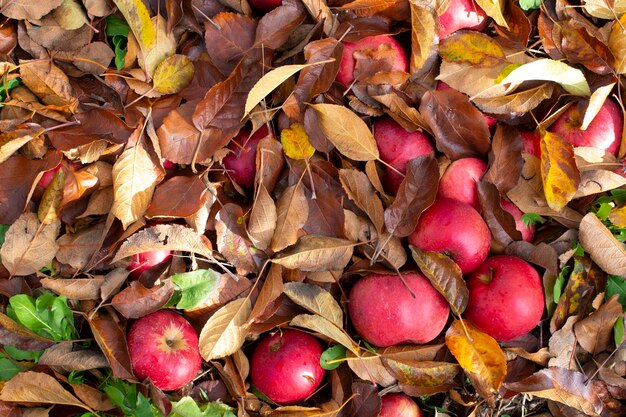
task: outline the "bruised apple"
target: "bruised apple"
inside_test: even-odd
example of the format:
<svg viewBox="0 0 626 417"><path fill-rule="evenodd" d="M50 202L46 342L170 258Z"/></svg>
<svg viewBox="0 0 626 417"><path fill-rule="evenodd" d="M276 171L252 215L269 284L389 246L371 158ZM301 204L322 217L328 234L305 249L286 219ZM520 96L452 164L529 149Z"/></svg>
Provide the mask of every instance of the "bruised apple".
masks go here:
<svg viewBox="0 0 626 417"><path fill-rule="evenodd" d="M396 195L404 176L397 172L405 174L407 165L410 160L420 156L434 154L434 149L429 139L424 133L417 131L413 132L409 132L391 118L385 117L375 121L372 126L374 135L381 159L396 170L386 166L385 186L392 193Z"/></svg>
<svg viewBox="0 0 626 417"><path fill-rule="evenodd" d="M408 71L408 61L405 53L399 42L389 35L378 35L363 38L355 42L343 42L344 46L339 70L336 79L340 83L346 87L350 86L355 79L354 72L356 64L356 60L353 55L356 51L363 50L375 50L379 48L390 48L393 54L393 60L392 71Z"/></svg>
<svg viewBox="0 0 626 417"><path fill-rule="evenodd" d="M326 371L320 366L320 358L323 350L316 338L308 334L295 330L286 329L277 332L262 339L253 352L250 367L250 372L252 384L267 397L274 402L281 404L292 404L304 400L314 392L320 384Z"/></svg>
<svg viewBox="0 0 626 417"><path fill-rule="evenodd" d="M380 347L384 347L406 343L413 343L420 344L430 342L440 333L448 320L449 310L446 300L436 291L427 278L418 273L402 274L402 276L373 274L368 275L358 280L351 290L349 297L349 313L351 321L359 335L372 344Z"/></svg>
<svg viewBox="0 0 626 417"><path fill-rule="evenodd" d="M191 382L200 369L202 360L198 348L198 335L190 324L181 316L169 310L159 310L137 320L132 326L128 335L128 345L133 371L140 380L149 378L154 385L162 390L167 391L178 389Z"/></svg>
<svg viewBox="0 0 626 417"><path fill-rule="evenodd" d="M422 413L421 410L413 400L408 395L401 393L392 393L381 396L382 405L379 417L421 417Z"/></svg>
<svg viewBox="0 0 626 417"><path fill-rule="evenodd" d="M458 265L464 274L471 272L485 260L489 252L491 240L490 232L484 220L474 208L465 202L443 197L438 197L430 208L424 211L420 217L415 230L408 238L410 244L424 250L440 252L450 256Z"/></svg>
<svg viewBox="0 0 626 417"><path fill-rule="evenodd" d="M487 169L487 163L481 159L475 158L463 158L452 162L446 169L439 182L438 195L444 197L455 199L469 204L479 211L480 207L477 188L477 184Z"/></svg>
<svg viewBox="0 0 626 417"><path fill-rule="evenodd" d="M542 280L536 270L528 263L514 256L500 255L489 258L467 278L467 284L469 291L469 301L464 314L465 318L481 330L500 341L505 341L517 338L531 331L540 321L543 313L544 305L544 297Z"/></svg>
<svg viewBox="0 0 626 417"><path fill-rule="evenodd" d="M242 129L232 141L228 147L231 151L223 160L223 164L229 175L232 180L241 186L246 187L250 187L254 185L256 170L256 152L259 141L269 134L268 125L264 125L250 136L250 131L246 129Z"/></svg>
<svg viewBox="0 0 626 417"><path fill-rule="evenodd" d="M460 29L466 29L482 31L485 27L487 22L487 14L476 4L474 0L451 0L445 11L439 18L440 26L439 38L443 39Z"/></svg>

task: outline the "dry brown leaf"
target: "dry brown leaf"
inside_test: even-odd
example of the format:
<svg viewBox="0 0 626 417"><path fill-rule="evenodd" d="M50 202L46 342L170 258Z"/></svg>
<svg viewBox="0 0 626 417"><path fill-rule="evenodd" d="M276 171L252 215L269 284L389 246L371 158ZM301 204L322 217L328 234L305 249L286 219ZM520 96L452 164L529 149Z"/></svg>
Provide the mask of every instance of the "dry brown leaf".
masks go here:
<svg viewBox="0 0 626 417"><path fill-rule="evenodd" d="M379 234L381 234L384 226L384 211L382 203L378 196L376 195L376 191L368 179L366 174L358 170L352 169L353 170L343 169L339 171L339 178L344 189L351 200L356 204L358 208L364 211L368 216Z"/></svg>
<svg viewBox="0 0 626 417"><path fill-rule="evenodd" d="M276 226L271 243L271 249L276 252L281 250L296 243L303 227L306 223L309 215L309 207L302 183L298 183L285 189L276 203L277 217Z"/></svg>
<svg viewBox="0 0 626 417"><path fill-rule="evenodd" d="M622 314L622 306L618 300L617 294L600 306L600 308L589 316L576 323L574 330L578 343L588 352L595 355L608 349L613 331L613 326L615 322Z"/></svg>
<svg viewBox="0 0 626 417"><path fill-rule="evenodd" d="M100 296L100 291L105 279L101 277L100 278L80 279L47 278L41 279L41 285L45 288L49 289L60 295L65 295L68 299L77 300L97 300Z"/></svg>
<svg viewBox="0 0 626 417"><path fill-rule="evenodd" d="M61 342L45 350L39 360L38 364L51 366L60 367L68 371L82 371L100 368L104 368L108 367L108 362L102 353L94 350L73 350L73 342Z"/></svg>
<svg viewBox="0 0 626 417"><path fill-rule="evenodd" d="M199 336L199 347L200 353L204 360L208 361L225 357L234 353L242 347L248 328L247 321L252 309L251 303L249 298L243 298L232 301L217 311L204 325Z"/></svg>
<svg viewBox="0 0 626 417"><path fill-rule="evenodd" d="M68 233L61 236L57 241L59 248L56 257L59 262L67 264L79 270L86 266L93 255L99 248L102 242L102 235L105 231L105 223L99 223L91 227L82 230L76 233Z"/></svg>
<svg viewBox="0 0 626 417"><path fill-rule="evenodd" d="M396 381L395 377L391 374L383 364L381 356L364 350L357 359L354 353L348 351L347 356L350 360L347 362L350 368L357 376L363 380L369 380L374 382L382 387L388 387L394 384Z"/></svg>
<svg viewBox="0 0 626 417"><path fill-rule="evenodd" d="M51 340L38 335L29 329L23 326L4 314L0 312L0 344L7 346L13 346L19 349L30 351L35 351L47 348L55 343Z"/></svg>
<svg viewBox="0 0 626 417"><path fill-rule="evenodd" d="M278 218L276 205L274 201L263 183L259 183L253 206L251 210L248 226L248 234L253 244L259 249L264 250L268 248L275 233ZM304 225L303 223L300 227Z"/></svg>
<svg viewBox="0 0 626 417"><path fill-rule="evenodd" d="M615 70L620 74L626 73L626 29L625 31L626 23L626 13L619 20L613 23L609 40L608 45L615 58ZM626 2L623 2L624 11L626 11ZM613 19L612 15L609 19Z"/></svg>
<svg viewBox="0 0 626 417"><path fill-rule="evenodd" d="M323 289L316 285L296 282L290 282L283 285L283 292L294 302L312 312L325 318L337 326L343 328L343 311L332 295Z"/></svg>
<svg viewBox="0 0 626 417"><path fill-rule="evenodd" d="M10 18L18 20L38 20L59 6L64 0L53 0L42 2L34 2L31 0L16 0L3 4L2 14Z"/></svg>
<svg viewBox="0 0 626 417"><path fill-rule="evenodd" d="M250 312L249 321L255 322L262 317L269 305L279 297L283 293L282 266L275 264L271 264L270 268L251 313Z"/></svg>
<svg viewBox="0 0 626 417"><path fill-rule="evenodd" d="M582 246L586 252L590 254L593 261L605 271L610 274L617 275L626 275L626 248L623 243L617 241L608 228L604 226L598 217L592 213L587 213L580 222L579 231L579 239Z"/></svg>
<svg viewBox="0 0 626 417"><path fill-rule="evenodd" d="M23 83L44 103L49 105L56 106L62 109L71 110L78 104L78 100L74 96L74 91L66 74L59 68L50 61L32 60L34 61L20 61L20 75Z"/></svg>
<svg viewBox="0 0 626 417"><path fill-rule="evenodd" d="M295 246L288 251L283 253L280 257L274 259L273 262L290 269L298 269L302 271L313 272L317 272L331 270L340 270L344 268L350 260L355 246L353 243L347 240L323 236L307 235L301 238Z"/></svg>
<svg viewBox="0 0 626 417"><path fill-rule="evenodd" d="M343 329L337 326L327 319L321 316L317 315L302 314L293 318L290 323L291 326L302 327L321 334L342 345L356 355L359 356L359 348L355 342L351 339Z"/></svg>
<svg viewBox="0 0 626 417"><path fill-rule="evenodd" d="M575 194L574 199L610 191L623 186L626 185L626 178L614 172L603 169L596 170L587 170L580 173L581 179Z"/></svg>
<svg viewBox="0 0 626 417"><path fill-rule="evenodd" d="M434 62L437 57L437 48L439 41L439 22L438 17L430 2L419 0L410 0L411 20L411 46L410 71L413 76L427 71Z"/></svg>

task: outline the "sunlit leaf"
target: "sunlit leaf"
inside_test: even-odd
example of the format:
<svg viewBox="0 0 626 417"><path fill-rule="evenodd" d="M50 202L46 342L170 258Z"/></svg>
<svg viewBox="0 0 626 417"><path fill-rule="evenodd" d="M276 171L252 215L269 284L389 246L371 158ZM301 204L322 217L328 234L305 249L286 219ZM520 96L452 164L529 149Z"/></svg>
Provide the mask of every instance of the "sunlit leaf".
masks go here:
<svg viewBox="0 0 626 417"><path fill-rule="evenodd" d="M153 88L157 91L164 94L174 94L179 92L187 86L192 80L194 73L194 67L192 61L185 55L176 54L168 57L157 65L153 75Z"/></svg>
<svg viewBox="0 0 626 417"><path fill-rule="evenodd" d="M249 298L241 298L230 302L216 312L206 323L202 329L199 338L199 345L200 353L204 360L208 361L228 356L240 349L244 342L247 329L247 325L245 324L252 309L251 303Z"/></svg>
<svg viewBox="0 0 626 417"><path fill-rule="evenodd" d="M556 211L560 211L574 196L580 182L580 174L576 166L574 157L573 146L564 138L558 134L542 130L541 133L541 174L546 200L549 206Z"/></svg>
<svg viewBox="0 0 626 417"><path fill-rule="evenodd" d="M564 63L559 61L548 59L540 59L523 65L516 68L503 79L499 84L518 83L535 80L552 81L558 83L568 92L575 95L584 96L591 96L590 88L583 72Z"/></svg>
<svg viewBox="0 0 626 417"><path fill-rule="evenodd" d="M463 62L475 65L490 66L505 60L505 54L501 46L490 37L484 34L473 31L460 31L442 40L439 46L438 53L444 60L452 62Z"/></svg>
<svg viewBox="0 0 626 417"><path fill-rule="evenodd" d="M331 294L316 285L292 282L284 284L283 291L292 301L314 313L319 315L329 320L339 327L343 327L343 312L340 306L334 299Z"/></svg>
<svg viewBox="0 0 626 417"><path fill-rule="evenodd" d="M315 149L311 144L303 125L299 123L294 123L289 128L281 130L281 143L286 156L295 160L309 159L315 153Z"/></svg>

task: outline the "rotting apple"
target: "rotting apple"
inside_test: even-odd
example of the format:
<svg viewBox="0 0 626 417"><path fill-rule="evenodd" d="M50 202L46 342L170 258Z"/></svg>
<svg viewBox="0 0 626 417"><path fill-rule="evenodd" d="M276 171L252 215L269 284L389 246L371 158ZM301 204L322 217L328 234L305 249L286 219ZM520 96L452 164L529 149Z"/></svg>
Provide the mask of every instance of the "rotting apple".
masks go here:
<svg viewBox="0 0 626 417"><path fill-rule="evenodd" d="M349 87L354 82L354 73L356 61L353 55L356 51L368 49L376 49L386 45L393 51L394 55L392 71L408 71L408 60L404 51L399 42L389 35L378 35L363 38L355 42L343 42L344 46L339 71L335 79L345 87Z"/></svg>
<svg viewBox="0 0 626 417"><path fill-rule="evenodd" d="M459 266L463 274L467 274L479 266L486 258L489 252L491 240L489 228L479 213L470 205L464 202L439 196L431 206L421 214L415 230L408 238L410 244L424 250L440 252L450 256Z"/></svg>
<svg viewBox="0 0 626 417"><path fill-rule="evenodd" d="M449 307L442 295L437 292L427 278L418 273L410 273L401 275L389 275L371 274L359 279L352 288L349 297L349 313L351 321L359 335L373 345L384 347L406 343L413 343L420 344L430 342L439 334L446 324L449 314Z"/></svg>
<svg viewBox="0 0 626 417"><path fill-rule="evenodd" d="M500 200L502 208L511 214L515 220L516 225L516 229L521 233L523 241L530 242L533 240L536 228L535 225L528 226L523 222L522 217L524 213L513 203L503 199Z"/></svg>
<svg viewBox="0 0 626 417"><path fill-rule="evenodd" d="M439 38L443 39L460 29L465 29L481 31L486 27L487 21L487 14L478 6L474 0L451 0L444 13L439 17L440 27Z"/></svg>
<svg viewBox="0 0 626 417"><path fill-rule="evenodd" d="M128 335L128 346L133 371L140 380L149 378L152 383L161 390L168 391L180 388L192 381L200 369L202 360L198 348L198 335L191 325L181 316L169 310L160 310L140 318L132 325Z"/></svg>
<svg viewBox="0 0 626 417"><path fill-rule="evenodd" d="M616 155L620 146L624 122L622 112L618 105L609 98L603 104L597 114L585 130L580 129L583 120L577 105L573 104L553 123L549 130L562 136L575 147L582 146L597 148Z"/></svg>
<svg viewBox="0 0 626 417"><path fill-rule="evenodd" d="M386 175L384 180L387 189L394 194L396 194L404 177L399 172L405 175L407 163L412 159L424 155L434 154L434 148L427 136L423 133L419 131L411 132L407 131L390 117L384 117L375 121L372 126L373 132L380 155L381 159L395 169L395 170L386 165Z"/></svg>
<svg viewBox="0 0 626 417"><path fill-rule="evenodd" d="M531 331L540 322L544 308L544 296L542 280L538 273L531 265L519 258L507 255L497 255L489 258L472 273L467 279L467 284L469 291L469 301L464 314L465 318L481 330L500 341L512 340Z"/></svg>
<svg viewBox="0 0 626 417"><path fill-rule="evenodd" d="M438 195L464 202L469 204L477 210L481 209L478 196L477 185L481 178L487 170L487 166L486 162L478 158L462 158L452 162L446 169L439 182Z"/></svg>
<svg viewBox="0 0 626 417"><path fill-rule="evenodd" d="M381 400L382 403L380 412L378 417L421 417L422 415L421 409L418 406L410 397L402 393L392 393L381 396Z"/></svg>
<svg viewBox="0 0 626 417"><path fill-rule="evenodd" d="M224 166L232 180L241 186L246 187L250 187L254 185L256 170L256 152L259 141L270 133L266 125L264 125L251 135L250 129L242 129L232 141L228 147L231 151L222 161Z"/></svg>
<svg viewBox="0 0 626 417"><path fill-rule="evenodd" d="M253 352L250 367L251 382L259 391L272 401L281 404L291 404L299 402L310 396L319 386L326 372L320 365L320 359L322 352L321 345L315 337L300 331L289 329L284 329L262 339Z"/></svg>
<svg viewBox="0 0 626 417"><path fill-rule="evenodd" d="M282 0L250 0L249 3L252 8L257 11L262 13L266 13L274 9L282 4Z"/></svg>

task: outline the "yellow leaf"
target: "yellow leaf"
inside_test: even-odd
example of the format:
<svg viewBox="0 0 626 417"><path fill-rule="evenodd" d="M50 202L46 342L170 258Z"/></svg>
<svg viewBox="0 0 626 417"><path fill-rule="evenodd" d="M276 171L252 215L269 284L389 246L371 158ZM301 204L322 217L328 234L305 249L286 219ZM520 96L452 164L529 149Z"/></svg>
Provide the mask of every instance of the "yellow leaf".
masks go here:
<svg viewBox="0 0 626 417"><path fill-rule="evenodd" d="M232 354L239 350L243 345L248 328L246 322L252 309L251 303L249 298L240 298L232 301L221 308L206 322L199 336L199 348L201 356L207 361L221 358Z"/></svg>
<svg viewBox="0 0 626 417"><path fill-rule="evenodd" d="M410 69L411 73L417 72L423 68L426 69L432 64L437 55L437 46L439 42L439 28L437 16L431 5L421 0L410 0L412 33L411 39L411 48Z"/></svg>
<svg viewBox="0 0 626 417"><path fill-rule="evenodd" d="M506 20L503 14L504 8L504 1L500 0L476 0L476 2L481 9L483 9L488 16L494 19L497 24L509 30L510 29Z"/></svg>
<svg viewBox="0 0 626 417"><path fill-rule="evenodd" d="M298 123L294 123L289 128L281 130L281 143L283 147L285 155L296 160L309 159L315 152L315 148L311 145L307 134L302 124Z"/></svg>
<svg viewBox="0 0 626 417"><path fill-rule="evenodd" d="M185 55L176 54L168 57L164 60L156 67L153 78L153 86L156 91L165 94L174 94L179 92L187 86L193 78L194 74L194 67L192 61Z"/></svg>
<svg viewBox="0 0 626 417"><path fill-rule="evenodd" d="M615 57L615 69L618 74L626 74L626 14L623 14L619 21L614 21L608 43L609 48Z"/></svg>
<svg viewBox="0 0 626 417"><path fill-rule="evenodd" d="M482 33L471 31L463 31L452 35L441 41L439 48L439 54L445 61L454 62L465 62L473 65L492 66L505 60L505 54L501 46L495 42L492 38Z"/></svg>
<svg viewBox="0 0 626 417"><path fill-rule="evenodd" d="M495 339L479 330L470 323L466 321L455 320L445 334L445 344L464 370L474 386L483 397L490 399L501 387L507 372L507 363L503 352Z"/></svg>
<svg viewBox="0 0 626 417"><path fill-rule="evenodd" d="M546 131L541 129L541 174L545 198L550 208L556 211L561 211L575 195L579 185L581 177L575 162L573 146L564 138L558 134Z"/></svg>
<svg viewBox="0 0 626 417"><path fill-rule="evenodd" d="M559 84L568 92L575 95L584 96L591 96L590 88L584 73L580 70L570 66L563 62L550 59L539 59L520 66L516 68L501 81L500 84L515 84L527 81L535 81L539 80L555 82Z"/></svg>
<svg viewBox="0 0 626 417"><path fill-rule="evenodd" d="M136 38L142 47L151 47L156 40L156 30L152 22L149 12L144 3L140 0L114 0L114 2L126 20Z"/></svg>

